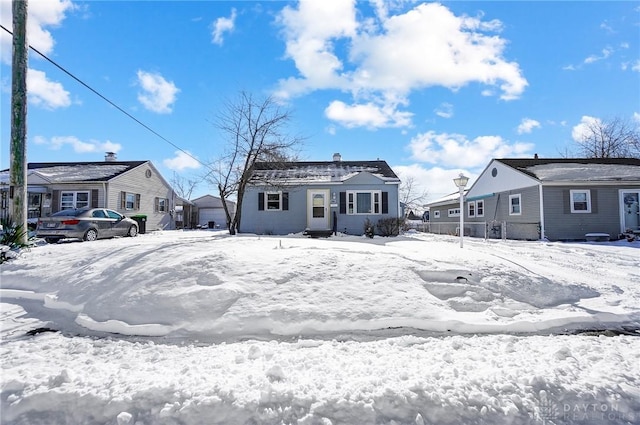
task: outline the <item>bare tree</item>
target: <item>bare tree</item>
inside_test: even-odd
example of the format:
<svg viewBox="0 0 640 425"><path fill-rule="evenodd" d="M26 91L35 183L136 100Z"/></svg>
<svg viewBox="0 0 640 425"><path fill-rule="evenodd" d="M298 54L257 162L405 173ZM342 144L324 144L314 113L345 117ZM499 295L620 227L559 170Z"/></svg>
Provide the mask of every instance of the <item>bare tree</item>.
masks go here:
<svg viewBox="0 0 640 425"><path fill-rule="evenodd" d="M195 180L186 179L174 172L170 182L177 195L184 199L189 200L193 192L199 183L199 181Z"/></svg>
<svg viewBox="0 0 640 425"><path fill-rule="evenodd" d="M578 146L578 154L588 158L640 158L640 131L638 125L618 117L605 120L594 119L586 123L581 136L576 142Z"/></svg>
<svg viewBox="0 0 640 425"><path fill-rule="evenodd" d="M404 204L409 210L415 211L421 209L426 201L428 194L427 190L421 190L415 182L415 178L410 176L403 179L399 189L399 194L400 202Z"/></svg>
<svg viewBox="0 0 640 425"><path fill-rule="evenodd" d="M255 163L264 161L275 162L283 162L291 160L294 151L304 140L298 136L290 136L285 130L291 119L291 112L283 109L272 97L257 100L249 93L242 91L236 99L227 101L221 113L217 116L216 125L227 137L227 147L223 156L210 167L212 171L205 177L208 182L217 186L224 208L230 233L235 234L241 223L243 195ZM233 217L226 201L236 196L236 211Z"/></svg>

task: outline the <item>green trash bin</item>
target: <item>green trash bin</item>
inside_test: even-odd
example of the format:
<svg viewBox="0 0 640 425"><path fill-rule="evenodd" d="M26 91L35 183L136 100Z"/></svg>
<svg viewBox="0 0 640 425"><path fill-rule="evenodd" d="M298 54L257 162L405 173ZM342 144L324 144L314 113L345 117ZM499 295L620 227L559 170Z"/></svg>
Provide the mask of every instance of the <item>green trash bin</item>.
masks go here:
<svg viewBox="0 0 640 425"><path fill-rule="evenodd" d="M145 234L146 232L146 227L147 215L141 214L137 214L139 215L134 215L129 218L131 218L137 222L138 228L138 233L141 234Z"/></svg>

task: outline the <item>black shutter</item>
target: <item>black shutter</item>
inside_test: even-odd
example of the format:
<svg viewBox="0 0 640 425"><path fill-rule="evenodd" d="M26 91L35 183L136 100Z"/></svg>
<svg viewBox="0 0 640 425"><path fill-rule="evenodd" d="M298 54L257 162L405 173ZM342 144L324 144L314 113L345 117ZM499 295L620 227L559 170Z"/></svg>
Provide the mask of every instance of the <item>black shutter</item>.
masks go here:
<svg viewBox="0 0 640 425"><path fill-rule="evenodd" d="M98 207L98 191L97 189L93 189L92 191L91 189L91 207L96 208Z"/></svg>
<svg viewBox="0 0 640 425"><path fill-rule="evenodd" d="M287 192L283 192L282 195L282 210L288 210L289 208L289 193Z"/></svg>
<svg viewBox="0 0 640 425"><path fill-rule="evenodd" d="M339 206L339 210L340 214L346 214L346 192L340 192L339 195L339 201L340 205Z"/></svg>
<svg viewBox="0 0 640 425"><path fill-rule="evenodd" d="M140 210L141 200L141 195L139 194L135 194L135 204L134 209L136 210Z"/></svg>
<svg viewBox="0 0 640 425"><path fill-rule="evenodd" d="M59 211L60 209L60 191L58 190L53 190L51 204L51 212L54 213Z"/></svg>
<svg viewBox="0 0 640 425"><path fill-rule="evenodd" d="M389 211L388 204L388 192L382 192L382 214L388 214L388 209Z"/></svg>
<svg viewBox="0 0 640 425"><path fill-rule="evenodd" d="M571 202L572 202L569 190L564 190L562 191L563 199L563 213L566 214L571 214ZM509 206L509 212L511 207L512 206Z"/></svg>
<svg viewBox="0 0 640 425"><path fill-rule="evenodd" d="M260 211L264 210L264 192L259 192L258 195L258 210Z"/></svg>
<svg viewBox="0 0 640 425"><path fill-rule="evenodd" d="M120 206L121 210L125 210L126 208L126 192L122 191L120 193Z"/></svg>
<svg viewBox="0 0 640 425"><path fill-rule="evenodd" d="M591 213L596 214L598 213L598 198L597 193L598 195L598 190L593 189L595 190L590 190L591 202Z"/></svg>

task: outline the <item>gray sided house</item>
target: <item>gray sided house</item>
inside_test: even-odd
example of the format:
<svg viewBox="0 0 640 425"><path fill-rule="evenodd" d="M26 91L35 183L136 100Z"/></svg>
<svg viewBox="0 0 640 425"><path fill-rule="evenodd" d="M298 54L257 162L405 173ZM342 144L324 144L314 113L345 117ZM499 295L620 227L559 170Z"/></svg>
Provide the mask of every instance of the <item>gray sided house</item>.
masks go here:
<svg viewBox="0 0 640 425"><path fill-rule="evenodd" d="M339 154L335 154L334 161L316 162L256 163L243 198L240 232L263 234L284 234L304 232L326 234L335 231L362 236L366 219L375 225L381 219L401 217L398 192L400 180L385 161L342 161Z"/></svg>
<svg viewBox="0 0 640 425"><path fill-rule="evenodd" d="M640 197L640 159L574 159L570 158L552 159L533 158L529 159L493 159L465 195L464 209L465 233L481 237L486 229L488 238L505 236L510 239L585 240L594 235L608 234L613 240L626 233L640 233L639 201ZM458 196L451 204L437 207L441 222L450 208L457 208ZM434 223L434 207L431 211L431 222Z"/></svg>
<svg viewBox="0 0 640 425"><path fill-rule="evenodd" d="M27 172L28 216L29 222L33 223L40 217L45 217L64 209L86 207L99 207L112 209L127 216L146 215L145 227L147 231L161 229L175 229L176 225L174 217L177 195L150 161L117 161L108 155L107 160L102 162L36 163L29 163ZM5 216L11 213L11 197L9 185L9 170L5 170L0 173L0 196L2 200L0 214Z"/></svg>

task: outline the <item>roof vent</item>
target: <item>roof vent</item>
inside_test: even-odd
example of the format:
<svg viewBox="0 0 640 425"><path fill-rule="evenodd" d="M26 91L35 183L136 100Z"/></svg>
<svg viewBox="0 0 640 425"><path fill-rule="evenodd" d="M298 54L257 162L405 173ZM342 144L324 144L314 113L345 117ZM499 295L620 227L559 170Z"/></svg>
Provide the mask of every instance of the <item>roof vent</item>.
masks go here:
<svg viewBox="0 0 640 425"><path fill-rule="evenodd" d="M117 158L116 153L112 152L106 152L105 157L105 161L108 162L116 162L117 160Z"/></svg>
<svg viewBox="0 0 640 425"><path fill-rule="evenodd" d="M333 156L333 161L335 162L339 162L341 161L341 157L340 153L334 153Z"/></svg>

